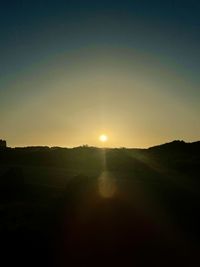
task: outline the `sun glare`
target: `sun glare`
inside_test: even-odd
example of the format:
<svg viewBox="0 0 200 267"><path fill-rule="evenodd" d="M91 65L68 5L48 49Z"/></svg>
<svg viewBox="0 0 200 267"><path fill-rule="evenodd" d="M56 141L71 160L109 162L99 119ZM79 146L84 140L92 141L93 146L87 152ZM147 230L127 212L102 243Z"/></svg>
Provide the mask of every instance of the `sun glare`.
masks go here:
<svg viewBox="0 0 200 267"><path fill-rule="evenodd" d="M107 135L103 134L99 136L99 140L102 142L106 142L108 139Z"/></svg>

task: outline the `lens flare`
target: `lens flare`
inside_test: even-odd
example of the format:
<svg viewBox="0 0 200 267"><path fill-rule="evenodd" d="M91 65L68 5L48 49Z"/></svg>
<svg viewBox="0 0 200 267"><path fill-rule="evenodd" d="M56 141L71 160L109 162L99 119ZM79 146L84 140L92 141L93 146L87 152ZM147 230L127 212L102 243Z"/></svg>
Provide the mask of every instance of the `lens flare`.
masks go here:
<svg viewBox="0 0 200 267"><path fill-rule="evenodd" d="M99 193L103 198L109 198L113 197L116 192L116 183L114 178L109 172L105 171L104 170L98 179Z"/></svg>

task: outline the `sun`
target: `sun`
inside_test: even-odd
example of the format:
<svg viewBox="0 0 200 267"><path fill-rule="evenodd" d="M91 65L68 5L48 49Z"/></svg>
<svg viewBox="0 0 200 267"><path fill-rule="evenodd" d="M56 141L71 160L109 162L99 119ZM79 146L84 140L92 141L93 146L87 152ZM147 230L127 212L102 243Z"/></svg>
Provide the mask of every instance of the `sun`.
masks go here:
<svg viewBox="0 0 200 267"><path fill-rule="evenodd" d="M106 142L108 140L108 136L104 134L103 134L99 136L99 140L102 142Z"/></svg>

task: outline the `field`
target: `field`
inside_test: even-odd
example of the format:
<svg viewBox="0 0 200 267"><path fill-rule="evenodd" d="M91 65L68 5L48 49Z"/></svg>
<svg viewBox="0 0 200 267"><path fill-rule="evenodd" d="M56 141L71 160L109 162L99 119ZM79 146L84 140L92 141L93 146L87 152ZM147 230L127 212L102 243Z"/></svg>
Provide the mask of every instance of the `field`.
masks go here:
<svg viewBox="0 0 200 267"><path fill-rule="evenodd" d="M200 220L199 212L200 204L200 183L199 176L200 158L199 154L200 148L199 142L189 144L178 141L147 149L102 149L91 147L80 147L72 149L38 147L7 149L0 150L0 227L2 248L2 256L6 261L8 266L18 263L22 266L124 266L168 266L198 266L199 262L198 256L200 245L200 232L199 228Z"/></svg>

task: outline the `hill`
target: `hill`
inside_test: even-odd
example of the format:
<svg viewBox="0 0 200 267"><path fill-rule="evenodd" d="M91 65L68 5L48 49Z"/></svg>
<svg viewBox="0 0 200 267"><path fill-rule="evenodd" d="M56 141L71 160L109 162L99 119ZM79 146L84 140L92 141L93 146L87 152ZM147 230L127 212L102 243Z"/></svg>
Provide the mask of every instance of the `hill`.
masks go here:
<svg viewBox="0 0 200 267"><path fill-rule="evenodd" d="M1 241L4 245L3 254L11 267L18 260L22 266L50 266L54 267L71 266L93 266L97 258L99 265L110 266L119 264L123 265L146 266L152 264L156 266L199 266L198 253L200 245L200 232L199 228L200 220L198 211L200 207L200 182L199 178L200 162L200 142L188 143L181 141L173 141L173 142L145 149L107 148L103 149L85 146L70 149L66 148L33 147L0 149L0 225Z"/></svg>

